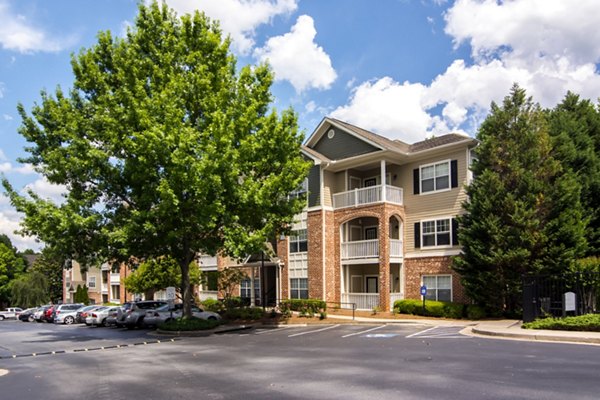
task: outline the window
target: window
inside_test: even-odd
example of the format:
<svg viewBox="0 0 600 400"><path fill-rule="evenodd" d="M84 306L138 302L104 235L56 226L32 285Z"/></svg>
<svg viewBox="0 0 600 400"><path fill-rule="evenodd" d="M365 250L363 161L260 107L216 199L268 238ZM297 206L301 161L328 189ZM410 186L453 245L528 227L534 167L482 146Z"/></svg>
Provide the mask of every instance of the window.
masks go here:
<svg viewBox="0 0 600 400"><path fill-rule="evenodd" d="M452 302L452 275L433 275L431 276L422 276L422 283L427 289L427 293L424 299L431 300Z"/></svg>
<svg viewBox="0 0 600 400"><path fill-rule="evenodd" d="M450 161L445 161L440 163L421 167L420 172L421 179L420 182L421 187L419 192L424 193L448 189L450 188Z"/></svg>
<svg viewBox="0 0 600 400"><path fill-rule="evenodd" d="M292 198L299 198L306 197L306 195L308 191L308 178L307 178L301 183L300 187L290 193L289 197Z"/></svg>
<svg viewBox="0 0 600 400"><path fill-rule="evenodd" d="M120 286L118 285L111 285L111 299L116 300L120 300Z"/></svg>
<svg viewBox="0 0 600 400"><path fill-rule="evenodd" d="M243 298L251 298L251 279L249 278L245 278L247 279L242 280L240 286L240 297ZM256 299L260 299L260 288L259 279L255 278L254 282L255 296Z"/></svg>
<svg viewBox="0 0 600 400"><path fill-rule="evenodd" d="M422 247L445 246L450 245L451 231L450 225L451 227L450 219L439 219L441 220L422 221Z"/></svg>
<svg viewBox="0 0 600 400"><path fill-rule="evenodd" d="M88 288L96 288L96 277L94 276L90 276L92 277L88 277Z"/></svg>
<svg viewBox="0 0 600 400"><path fill-rule="evenodd" d="M294 278L290 280L290 298L295 299L308 299L308 278Z"/></svg>
<svg viewBox="0 0 600 400"><path fill-rule="evenodd" d="M307 252L307 229L302 230L292 231L292 235L290 236L289 249L289 253Z"/></svg>
<svg viewBox="0 0 600 400"><path fill-rule="evenodd" d="M202 288L203 290L212 291L217 291L218 289L218 271L203 271L202 273L203 277Z"/></svg>

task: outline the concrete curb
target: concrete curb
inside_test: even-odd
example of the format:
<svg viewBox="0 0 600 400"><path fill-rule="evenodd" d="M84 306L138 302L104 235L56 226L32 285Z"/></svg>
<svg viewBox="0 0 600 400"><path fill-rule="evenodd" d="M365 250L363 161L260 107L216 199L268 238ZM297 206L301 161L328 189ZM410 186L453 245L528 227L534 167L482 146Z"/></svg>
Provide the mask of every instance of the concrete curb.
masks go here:
<svg viewBox="0 0 600 400"><path fill-rule="evenodd" d="M600 337L576 336L567 336L545 333L524 333L501 331L496 331L488 330L484 328L472 327L471 332L476 335L496 337L500 338L526 340L532 341L557 342L587 344L600 344ZM585 332L581 333L585 335Z"/></svg>

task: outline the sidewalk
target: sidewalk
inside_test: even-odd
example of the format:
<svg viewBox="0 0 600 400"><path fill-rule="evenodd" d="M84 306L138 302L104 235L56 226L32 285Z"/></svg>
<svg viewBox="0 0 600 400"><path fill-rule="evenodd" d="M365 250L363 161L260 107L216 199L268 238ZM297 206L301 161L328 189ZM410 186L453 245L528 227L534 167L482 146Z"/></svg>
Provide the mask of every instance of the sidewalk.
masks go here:
<svg viewBox="0 0 600 400"><path fill-rule="evenodd" d="M481 321L459 320L435 319L404 319L400 320L388 318L356 317L353 322L360 323L414 324L440 326L465 326L461 333L468 335L518 340L540 341L547 342L560 342L590 344L600 344L600 332L584 332L549 330L543 330L521 329L522 322L518 320L491 320ZM352 317L331 315L327 319L335 319L352 320Z"/></svg>

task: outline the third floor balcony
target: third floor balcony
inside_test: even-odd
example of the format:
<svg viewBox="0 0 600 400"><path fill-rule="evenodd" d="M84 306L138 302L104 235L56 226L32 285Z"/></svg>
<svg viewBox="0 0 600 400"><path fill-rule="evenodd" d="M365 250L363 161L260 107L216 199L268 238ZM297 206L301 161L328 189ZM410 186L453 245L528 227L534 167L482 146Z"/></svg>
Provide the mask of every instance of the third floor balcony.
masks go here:
<svg viewBox="0 0 600 400"><path fill-rule="evenodd" d="M400 205L403 205L403 190L402 188L390 185L374 185L337 193L333 194L333 209L339 209L353 207L383 202L387 202Z"/></svg>

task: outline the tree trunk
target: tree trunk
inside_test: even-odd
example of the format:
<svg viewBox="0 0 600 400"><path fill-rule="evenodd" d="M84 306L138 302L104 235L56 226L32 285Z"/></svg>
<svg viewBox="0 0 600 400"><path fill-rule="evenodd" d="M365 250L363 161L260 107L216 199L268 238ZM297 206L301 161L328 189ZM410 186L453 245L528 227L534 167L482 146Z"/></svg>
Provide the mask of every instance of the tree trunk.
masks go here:
<svg viewBox="0 0 600 400"><path fill-rule="evenodd" d="M189 266L191 261L191 257L186 257L184 260L180 261L181 275L181 290L183 302L183 316L186 318L192 318L191 304L192 306L192 288L190 284L189 270Z"/></svg>

